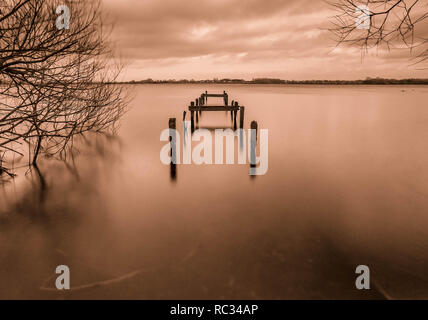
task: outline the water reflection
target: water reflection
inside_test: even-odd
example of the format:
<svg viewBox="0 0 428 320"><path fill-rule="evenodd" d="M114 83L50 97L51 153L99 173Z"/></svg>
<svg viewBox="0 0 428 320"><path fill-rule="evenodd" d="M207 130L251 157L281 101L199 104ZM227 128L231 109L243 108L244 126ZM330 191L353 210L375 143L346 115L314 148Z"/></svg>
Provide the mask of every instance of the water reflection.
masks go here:
<svg viewBox="0 0 428 320"><path fill-rule="evenodd" d="M104 232L98 229L104 226L107 208L103 204L100 187L112 173L113 168L117 167L122 142L113 137L88 134L84 139L76 140L72 152L61 158L40 159L37 165L27 166L23 163L15 164L17 176L7 184L0 188L0 242L2 246L0 253L0 299L37 299L66 298L70 294L57 292L44 292L43 285L54 288L56 266L63 264L70 266L74 284L81 282L91 282L106 274L102 267L94 269L82 262L85 252L96 256L96 251L90 247L97 240L88 236L86 232L82 240L81 228L87 229L88 233L99 236ZM91 210L95 202L97 210ZM95 217L96 224L91 223Z"/></svg>
<svg viewBox="0 0 428 320"><path fill-rule="evenodd" d="M107 166L105 170L109 170L109 163L119 160L118 159L122 142L116 137L108 135L88 133L86 136L82 136L74 141L73 148L55 158L42 159L37 163L30 165L21 161L13 164L16 174L14 179L8 179L2 190L5 194L10 193L18 193L27 194L26 198L34 198L38 204L43 206L46 200L51 197L50 193L58 184L58 182L77 184L89 178L96 184L97 171L96 167L101 163ZM27 210L31 211L31 205L29 205Z"/></svg>

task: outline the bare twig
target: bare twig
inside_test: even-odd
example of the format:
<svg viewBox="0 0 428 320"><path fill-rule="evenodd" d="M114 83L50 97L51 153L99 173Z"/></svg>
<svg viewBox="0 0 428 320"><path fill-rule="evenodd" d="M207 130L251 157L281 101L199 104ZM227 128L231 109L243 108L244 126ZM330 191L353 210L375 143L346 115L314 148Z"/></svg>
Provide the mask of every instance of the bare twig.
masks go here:
<svg viewBox="0 0 428 320"><path fill-rule="evenodd" d="M409 50L413 64L420 64L426 62L428 57L427 40L426 35L417 33L417 28L427 21L428 13L428 5L426 1L416 0L328 0L327 2L339 13L331 18L331 26L329 30L333 35L338 46L344 44L361 48L362 56L373 48L381 48L389 51L392 48L404 48ZM362 15L361 6L366 6L369 10L365 12L369 23L366 28L357 28L357 21Z"/></svg>

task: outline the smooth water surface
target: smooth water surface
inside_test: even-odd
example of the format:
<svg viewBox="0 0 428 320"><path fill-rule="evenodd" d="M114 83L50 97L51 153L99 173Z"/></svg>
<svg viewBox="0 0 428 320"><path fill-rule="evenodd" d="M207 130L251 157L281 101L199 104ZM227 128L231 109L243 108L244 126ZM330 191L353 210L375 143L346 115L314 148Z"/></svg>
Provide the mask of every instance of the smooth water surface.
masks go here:
<svg viewBox="0 0 428 320"><path fill-rule="evenodd" d="M19 177L0 188L0 298L62 298L211 299L344 298L428 298L428 86L376 86L138 85L132 87L134 97L129 111L122 120L117 139L96 138L84 143L74 165L54 160L43 160L39 166L48 186L42 191L34 170L18 169ZM171 179L170 168L160 162L160 150L167 143L160 141L161 131L167 128L169 118L177 118L178 131L182 131L182 114L188 104L206 90L213 92L227 91L230 98L245 106L245 129L249 128L251 121L257 121L260 129L269 129L269 169L266 175L250 178L248 165L178 165L176 179ZM55 267L62 264L70 266L72 290L66 293L48 290L55 285ZM230 115L223 112L203 113L199 123L200 128L232 127ZM355 289L356 265L367 265L371 268L372 290L362 292Z"/></svg>

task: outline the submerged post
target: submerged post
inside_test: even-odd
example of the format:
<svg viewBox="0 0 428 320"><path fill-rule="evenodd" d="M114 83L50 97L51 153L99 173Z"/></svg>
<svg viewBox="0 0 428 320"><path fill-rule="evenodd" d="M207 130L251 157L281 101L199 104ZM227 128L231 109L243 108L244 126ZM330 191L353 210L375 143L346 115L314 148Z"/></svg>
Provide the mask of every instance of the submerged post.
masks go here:
<svg viewBox="0 0 428 320"><path fill-rule="evenodd" d="M242 129L244 126L244 119L245 107L240 107L240 128Z"/></svg>
<svg viewBox="0 0 428 320"><path fill-rule="evenodd" d="M176 162L176 137L175 133L176 125L176 118L170 118L169 121L170 136L171 154L172 160L175 164Z"/></svg>
<svg viewBox="0 0 428 320"><path fill-rule="evenodd" d="M175 180L176 178L176 173L177 153L177 147L176 143L177 139L176 134L176 118L170 118L169 121L170 138L171 154L171 158L170 171L171 179Z"/></svg>
<svg viewBox="0 0 428 320"><path fill-rule="evenodd" d="M234 106L235 105L235 101L233 100L232 99L231 106ZM227 110L226 113L227 115Z"/></svg>
<svg viewBox="0 0 428 320"><path fill-rule="evenodd" d="M230 111L231 115L231 121L235 120L234 119L233 114L234 116L234 114L233 110ZM238 106L238 102L236 100L233 105L232 103L232 106Z"/></svg>
<svg viewBox="0 0 428 320"><path fill-rule="evenodd" d="M231 112L232 114L232 116L234 128L235 131L237 128L237 110L232 110ZM239 108L239 106L238 102L235 102L235 103L234 107Z"/></svg>
<svg viewBox="0 0 428 320"><path fill-rule="evenodd" d="M252 121L251 124L251 144L250 149L251 147L250 160L250 164L251 168L255 168L256 166L256 156L257 138L258 124L256 121Z"/></svg>
<svg viewBox="0 0 428 320"><path fill-rule="evenodd" d="M191 131L193 134L194 130L194 112L195 111L191 110ZM191 107L194 107L194 102L191 102Z"/></svg>
<svg viewBox="0 0 428 320"><path fill-rule="evenodd" d="M199 121L199 116L200 110L197 110L196 113L196 123L200 122ZM195 101L197 108L199 105L199 99L196 99Z"/></svg>

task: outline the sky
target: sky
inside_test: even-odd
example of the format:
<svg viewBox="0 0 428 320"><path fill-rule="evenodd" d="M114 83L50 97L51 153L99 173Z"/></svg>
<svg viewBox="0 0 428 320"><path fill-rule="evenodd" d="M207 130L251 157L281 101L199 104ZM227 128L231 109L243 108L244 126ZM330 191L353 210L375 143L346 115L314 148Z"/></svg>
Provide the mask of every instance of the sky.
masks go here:
<svg viewBox="0 0 428 320"><path fill-rule="evenodd" d="M102 0L110 20L115 22L111 36L116 52L126 64L121 80L162 79L189 79L240 78L248 80L264 77L299 80L310 79L338 79L349 80L370 77L401 78L428 78L428 69L423 69L419 66L411 66L409 51L404 49L380 50L372 50L362 58L361 51L358 47L343 46L337 47L328 29L334 11L324 0L124 0ZM420 28L421 33L428 39L428 27L425 22ZM422 0L419 9L428 11L428 0Z"/></svg>

